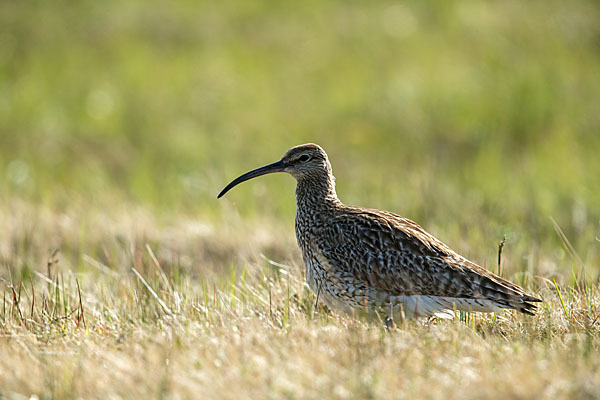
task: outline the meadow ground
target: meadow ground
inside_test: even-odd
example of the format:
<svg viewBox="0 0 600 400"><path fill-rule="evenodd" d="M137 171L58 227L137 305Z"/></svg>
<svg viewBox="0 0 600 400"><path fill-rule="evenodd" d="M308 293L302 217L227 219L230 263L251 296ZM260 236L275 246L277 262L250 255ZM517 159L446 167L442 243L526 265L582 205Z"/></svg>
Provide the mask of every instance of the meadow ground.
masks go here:
<svg viewBox="0 0 600 400"><path fill-rule="evenodd" d="M341 398L600 398L600 50L600 9L595 1L521 1L331 2L153 2L111 0L106 2L0 2L0 341L0 398ZM303 268L293 233L293 178L273 175L240 185L223 199L215 200L220 189L238 174L278 159L290 146L308 141L320 143L330 155L341 200L347 203L391 210L414 220L463 255L496 272L499 242L506 236L500 273L545 300L534 317L505 312L495 315L461 314L453 321L401 322L390 331L382 323L328 311L304 285Z"/></svg>
<svg viewBox="0 0 600 400"><path fill-rule="evenodd" d="M35 393L41 398L388 398L597 398L600 392L600 294L596 283L574 287L570 276L563 276L561 285L544 276L504 273L545 300L538 313L532 317L507 312L497 315L460 314L455 321L400 322L394 330L386 330L383 323L340 315L315 306L315 295L305 287L300 259L290 232L264 220L250 226L231 220L219 227L203 224L186 218L162 221L136 208L110 209L104 214L79 209L58 213L16 202L2 212L4 236L2 251L7 266L20 265L22 269L9 268L5 271L3 304L0 310L0 386L4 398L24 398ZM54 254L54 244L60 242L61 252Z"/></svg>

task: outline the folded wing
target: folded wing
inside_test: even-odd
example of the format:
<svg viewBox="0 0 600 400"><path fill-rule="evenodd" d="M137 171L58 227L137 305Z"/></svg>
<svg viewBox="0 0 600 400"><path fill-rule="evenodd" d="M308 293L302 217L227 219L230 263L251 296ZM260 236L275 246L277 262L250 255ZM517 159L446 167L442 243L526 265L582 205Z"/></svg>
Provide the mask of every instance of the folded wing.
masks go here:
<svg viewBox="0 0 600 400"><path fill-rule="evenodd" d="M494 311L500 308L511 308L530 315L536 310L534 303L542 300L528 295L518 286L494 274L461 256L412 221L389 212L360 208L348 207L328 224L320 228L327 231L317 236L330 238L327 242L317 243L320 252L334 264L343 269L344 274L352 277L372 289L408 299L422 299L437 304L438 309L452 309L480 311Z"/></svg>

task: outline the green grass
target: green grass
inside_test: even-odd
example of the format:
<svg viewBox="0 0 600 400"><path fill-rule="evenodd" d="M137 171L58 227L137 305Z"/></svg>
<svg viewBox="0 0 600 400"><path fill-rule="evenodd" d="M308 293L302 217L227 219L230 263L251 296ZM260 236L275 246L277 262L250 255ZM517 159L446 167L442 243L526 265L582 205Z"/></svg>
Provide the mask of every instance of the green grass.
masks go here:
<svg viewBox="0 0 600 400"><path fill-rule="evenodd" d="M139 397L274 398L547 398L598 397L600 318L600 117L600 9L594 1L425 1L397 4L390 2L131 2L1 2L0 7L0 288L0 398L37 395L41 398ZM315 308L315 296L303 286L303 269L293 234L294 182L289 176L269 176L241 185L218 202L215 195L233 178L249 169L277 160L291 146L308 141L322 144L332 160L339 197L346 203L390 210L412 219L465 256L496 272L498 244L505 235L502 274L545 300L535 318L511 314L458 316L457 321L417 324L408 322L389 332L376 323Z"/></svg>

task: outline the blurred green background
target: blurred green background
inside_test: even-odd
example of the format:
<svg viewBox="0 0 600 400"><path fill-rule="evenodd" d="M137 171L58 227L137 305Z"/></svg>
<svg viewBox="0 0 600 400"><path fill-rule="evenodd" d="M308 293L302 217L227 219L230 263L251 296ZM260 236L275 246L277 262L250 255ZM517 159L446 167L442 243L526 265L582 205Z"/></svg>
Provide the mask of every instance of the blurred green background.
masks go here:
<svg viewBox="0 0 600 400"><path fill-rule="evenodd" d="M454 245L473 231L483 236L493 254L495 241L506 233L543 249L562 248L549 217L555 218L587 263L599 261L600 175L600 5L595 1L417 1L413 2L307 1L105 1L0 1L0 200L15 197L61 209L77 201L105 207L113 202L140 204L163 214L181 213L217 221L232 209L247 217L267 215L290 224L294 216L293 179L286 176L265 177L238 187L220 202L214 197L227 182L247 170L277 160L291 146L309 141L321 144L330 153L341 199L347 203L388 209L414 219Z"/></svg>

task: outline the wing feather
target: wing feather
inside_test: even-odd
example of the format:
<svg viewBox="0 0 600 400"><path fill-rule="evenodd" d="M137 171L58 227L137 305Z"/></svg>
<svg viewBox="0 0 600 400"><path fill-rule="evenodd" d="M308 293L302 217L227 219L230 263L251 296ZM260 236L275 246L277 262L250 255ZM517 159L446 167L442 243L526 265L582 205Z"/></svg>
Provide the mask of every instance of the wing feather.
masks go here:
<svg viewBox="0 0 600 400"><path fill-rule="evenodd" d="M492 273L458 254L414 222L390 212L346 206L343 211L338 213L330 223L322 226L325 231L319 237L337 239L317 244L320 251L348 274L352 275L358 282L363 282L371 288L383 291L392 296L410 296L419 295L461 299L475 299L492 301L502 308L514 308L525 313L530 313L535 310L535 306L529 303L542 301L534 297L528 295L518 286Z"/></svg>

